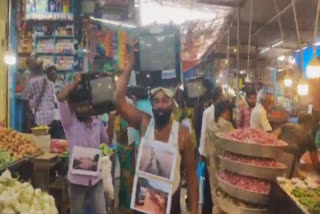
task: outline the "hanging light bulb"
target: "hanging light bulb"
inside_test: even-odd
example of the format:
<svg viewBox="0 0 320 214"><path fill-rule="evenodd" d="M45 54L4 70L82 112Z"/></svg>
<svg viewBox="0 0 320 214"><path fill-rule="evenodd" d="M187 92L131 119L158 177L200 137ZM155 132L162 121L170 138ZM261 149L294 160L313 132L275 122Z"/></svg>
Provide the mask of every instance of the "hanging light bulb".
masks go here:
<svg viewBox="0 0 320 214"><path fill-rule="evenodd" d="M288 77L287 77L284 79L284 83L285 87L292 87L292 79Z"/></svg>
<svg viewBox="0 0 320 214"><path fill-rule="evenodd" d="M297 91L300 96L304 96L308 95L309 91L309 86L306 80L305 80L304 76L303 76L298 85L297 90Z"/></svg>
<svg viewBox="0 0 320 214"><path fill-rule="evenodd" d="M316 78L320 78L320 59L316 57L314 57L308 65L306 71L306 73L307 77L312 79Z"/></svg>
<svg viewBox="0 0 320 214"><path fill-rule="evenodd" d="M10 65L15 65L17 61L15 54L11 52L7 52L6 54L5 52L4 60L5 64Z"/></svg>
<svg viewBox="0 0 320 214"><path fill-rule="evenodd" d="M317 47L313 46L313 58L307 67L306 72L307 77L312 79L316 78L320 78L320 59L317 57L316 52L316 48ZM315 44L317 42L318 24L320 12L320 0L318 0L317 6L317 10L315 24L314 36L314 40ZM303 55L302 53L301 57Z"/></svg>
<svg viewBox="0 0 320 214"><path fill-rule="evenodd" d="M252 79L250 77L248 73L245 79L245 82L248 83L252 83Z"/></svg>

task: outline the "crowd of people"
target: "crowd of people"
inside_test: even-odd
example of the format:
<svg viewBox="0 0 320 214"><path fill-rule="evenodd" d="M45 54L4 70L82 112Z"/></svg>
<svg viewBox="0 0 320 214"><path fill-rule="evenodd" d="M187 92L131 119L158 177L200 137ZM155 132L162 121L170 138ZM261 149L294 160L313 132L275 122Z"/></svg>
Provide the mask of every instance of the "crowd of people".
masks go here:
<svg viewBox="0 0 320 214"><path fill-rule="evenodd" d="M29 131L31 127L46 125L50 127L52 138L65 138L69 141L68 149L71 158L74 146L99 149L101 143L119 144L118 160L121 164L120 181L120 192L118 192L118 206L130 210L130 200L135 166L134 162L138 145L134 148L129 145L137 145L142 137L158 141L173 146L177 151L177 157L173 184L171 208L171 214L181 214L180 199L180 191L184 180L187 190L188 203L191 214L199 214L199 194L197 174L197 163L201 162L206 164L205 178L205 199L202 205L202 213L219 213L220 209L215 204L211 197L217 185L215 176L217 168L217 156L220 152L211 136L219 132L228 132L238 128L253 128L272 133L290 144L285 152L292 154L296 164L306 150L310 151L313 165L320 174L320 165L313 135L310 133L312 120L311 116L305 113L299 115L298 124L285 124L281 128L273 130L266 113L271 110L274 104L274 96L266 89L246 91L246 104L239 109L237 117L233 119L235 105L226 98L221 87L214 88L210 93L210 106L203 110L205 104L197 102L191 111L175 98L174 92L167 88L159 87L151 90L150 99L152 114L147 113L138 105L136 100L127 98L128 82L135 63L134 54L131 53L126 67L119 78L114 96L116 111L109 113L108 129L100 118L89 115L92 107L88 102L70 102L71 93L81 84L81 74L77 74L73 83L65 85L62 89L57 90L55 85L56 75L56 68L52 66L44 70L40 64L31 59L27 61L28 71L28 82L21 97L25 102L26 121L33 122L25 125L25 131ZM72 214L83 213L85 201L89 200L96 213L102 214L106 212L106 207L101 176L75 175L69 170L68 175ZM289 176L294 176L296 168L293 169ZM196 122L199 118L203 120Z"/></svg>

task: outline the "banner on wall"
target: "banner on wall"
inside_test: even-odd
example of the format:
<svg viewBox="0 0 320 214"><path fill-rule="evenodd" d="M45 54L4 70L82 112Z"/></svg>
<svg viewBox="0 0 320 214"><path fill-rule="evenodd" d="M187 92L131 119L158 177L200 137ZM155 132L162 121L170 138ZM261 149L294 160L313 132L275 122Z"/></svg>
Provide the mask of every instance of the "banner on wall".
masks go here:
<svg viewBox="0 0 320 214"><path fill-rule="evenodd" d="M103 29L99 29L96 25L91 25L88 32L89 38L89 43L88 41L90 51L89 55L90 63L93 64L99 64L98 66L94 66L95 68L102 69L105 71L109 71L115 69L123 69L125 66L127 56L127 52L126 47L128 36L126 32L122 31L115 31Z"/></svg>

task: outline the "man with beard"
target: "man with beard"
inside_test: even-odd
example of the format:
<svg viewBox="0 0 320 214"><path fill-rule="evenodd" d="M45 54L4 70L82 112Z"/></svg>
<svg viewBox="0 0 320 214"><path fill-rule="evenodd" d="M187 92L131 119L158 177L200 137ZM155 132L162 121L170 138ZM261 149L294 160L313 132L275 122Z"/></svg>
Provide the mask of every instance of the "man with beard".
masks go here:
<svg viewBox="0 0 320 214"><path fill-rule="evenodd" d="M75 82L67 85L61 90L57 96L58 102L58 108L60 113L62 126L63 126L68 142L68 151L71 158L74 147L81 147L99 149L101 143L109 143L107 132L101 120L90 116L90 112L93 107L87 102L76 102L73 92L77 89L81 81L81 75L77 74L75 77ZM70 169L68 172L69 188L69 192L71 204L71 214L82 214L84 210L85 201L89 200L92 207L95 211L95 213L106 214L105 202L104 197L104 192L100 173L96 176L73 174Z"/></svg>
<svg viewBox="0 0 320 214"><path fill-rule="evenodd" d="M251 113L253 108L255 107L256 103L256 92L254 91L248 91L246 95L246 100L248 105L240 109L237 121L237 128L249 128L250 126Z"/></svg>
<svg viewBox="0 0 320 214"><path fill-rule="evenodd" d="M125 97L127 93L127 87L131 71L134 65L134 53L131 52L126 68L123 72L117 83L117 88L115 94L115 102L118 111L123 118L130 123L140 132L140 136L144 136L145 139L161 141L169 146L173 146L177 151L177 160L174 175L172 195L171 212L173 214L177 214L181 213L180 204L180 193L181 173L182 167L186 173L186 177L188 192L188 197L191 202L191 214L198 214L198 185L196 171L196 164L194 154L194 146L191 139L190 134L188 129L182 126L172 118L173 104L173 92L166 88L159 87L151 90L151 100L153 115L153 117L145 113L140 111L134 106L127 103Z"/></svg>

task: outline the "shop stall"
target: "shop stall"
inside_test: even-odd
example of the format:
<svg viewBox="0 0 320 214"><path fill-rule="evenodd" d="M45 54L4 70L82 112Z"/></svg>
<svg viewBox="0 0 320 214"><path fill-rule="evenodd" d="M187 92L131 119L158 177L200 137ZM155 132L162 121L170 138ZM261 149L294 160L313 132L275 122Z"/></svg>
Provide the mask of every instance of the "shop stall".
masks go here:
<svg viewBox="0 0 320 214"><path fill-rule="evenodd" d="M221 133L211 137L213 143L215 141L219 159L217 165L218 169L217 174L218 185L214 199L221 209L227 213L268 213L268 207L270 199L270 192L271 184L275 181L276 177L284 174L287 169L286 165L277 161L277 157L283 148L288 145L285 142L279 141L272 135L253 129L247 129L243 130L237 130L227 133Z"/></svg>

